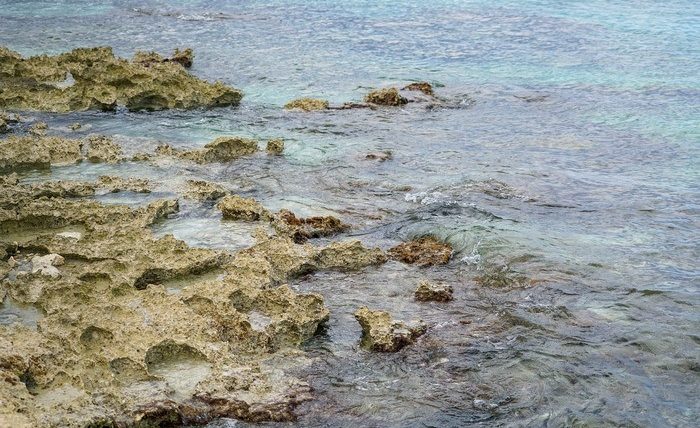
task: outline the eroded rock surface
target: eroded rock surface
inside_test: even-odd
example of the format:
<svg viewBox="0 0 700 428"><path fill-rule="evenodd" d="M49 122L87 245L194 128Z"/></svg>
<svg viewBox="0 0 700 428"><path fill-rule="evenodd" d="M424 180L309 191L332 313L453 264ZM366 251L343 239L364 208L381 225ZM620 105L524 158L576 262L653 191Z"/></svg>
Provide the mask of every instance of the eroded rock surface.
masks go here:
<svg viewBox="0 0 700 428"><path fill-rule="evenodd" d="M161 145L156 150L156 154L177 157L202 164L218 162L222 163L231 161L247 155L257 152L258 148L257 141L239 137L220 137L207 144L203 148L188 150L179 150L168 145Z"/></svg>
<svg viewBox="0 0 700 428"><path fill-rule="evenodd" d="M202 180L187 180L186 185L186 189L184 195L187 198L200 201L212 201L217 200L227 195L228 191L221 185Z"/></svg>
<svg viewBox="0 0 700 428"><path fill-rule="evenodd" d="M223 198L217 205L217 206L222 213L223 218L229 220L255 221L262 220L269 220L273 215L257 201L251 198L244 198L237 195L230 195Z"/></svg>
<svg viewBox="0 0 700 428"><path fill-rule="evenodd" d="M17 245L2 245L0 292L23 304L34 305L43 313L36 330L19 324L0 325L0 423L4 426L157 426L165 422L177 424L200 423L224 416L256 421L291 421L295 405L310 398L310 388L302 381L265 365L270 354L294 347L310 337L329 315L319 295L296 293L281 281L315 264L319 248L296 245L288 237L266 237L236 257L223 252L191 248L171 236L155 239L148 226L178 209L176 201L160 200L136 209L118 205L104 205L92 200L67 199L56 194L36 198L29 186L17 184L17 176L3 176L0 192L0 237L17 241ZM226 272L224 279L198 279L214 269ZM176 293L169 290L170 281L189 284Z"/></svg>
<svg viewBox="0 0 700 428"><path fill-rule="evenodd" d="M408 100L400 94L396 88L382 88L369 92L364 99L367 103L376 105L387 106L400 106L408 103Z"/></svg>
<svg viewBox="0 0 700 428"><path fill-rule="evenodd" d="M425 301L447 302L453 300L453 288L451 285L443 284L437 284L425 280L420 282L414 294L415 300L427 302Z"/></svg>
<svg viewBox="0 0 700 428"><path fill-rule="evenodd" d="M413 342L427 331L427 326L421 321L414 321L407 323L401 321L393 320L391 316L388 312L378 310L374 311L366 307L361 307L353 314L362 328L362 345L374 351L381 352L396 352Z"/></svg>
<svg viewBox="0 0 700 428"><path fill-rule="evenodd" d="M125 160L121 146L116 143L110 138L103 136L92 136L87 139L87 152L86 157L88 161L96 163L104 163L115 164Z"/></svg>
<svg viewBox="0 0 700 428"><path fill-rule="evenodd" d="M316 216L305 218L300 218L290 211L282 209L277 215L274 225L277 230L291 237L296 243L302 243L311 238L331 236L345 231L349 229L350 225L344 223L340 220L332 216Z"/></svg>
<svg viewBox="0 0 700 428"><path fill-rule="evenodd" d="M389 253L392 258L408 264L415 264L419 266L426 266L444 264L448 263L452 254L452 248L449 244L442 242L431 236L425 236L414 240L402 243L390 249Z"/></svg>
<svg viewBox="0 0 700 428"><path fill-rule="evenodd" d="M414 82L402 88L402 90L413 91L419 91L429 96L433 96L434 94L433 89L431 84L427 82Z"/></svg>
<svg viewBox="0 0 700 428"><path fill-rule="evenodd" d="M329 108L329 103L327 100L310 98L301 98L290 101L286 104L284 108L288 110L315 111L321 110L325 110Z"/></svg>
<svg viewBox="0 0 700 428"><path fill-rule="evenodd" d="M268 141L266 146L266 150L268 154L275 155L280 155L283 153L284 149L284 140L277 138L279 139L273 139Z"/></svg>
<svg viewBox="0 0 700 428"><path fill-rule="evenodd" d="M242 97L241 92L220 82L210 83L189 74L181 64L187 65L187 51L178 54L170 60L145 61L139 56L133 61L115 57L110 47L82 48L54 56L45 55L26 58L4 47L0 47L0 108L61 112L91 110L112 110L121 105L131 110L156 110L177 108L184 109L236 105Z"/></svg>

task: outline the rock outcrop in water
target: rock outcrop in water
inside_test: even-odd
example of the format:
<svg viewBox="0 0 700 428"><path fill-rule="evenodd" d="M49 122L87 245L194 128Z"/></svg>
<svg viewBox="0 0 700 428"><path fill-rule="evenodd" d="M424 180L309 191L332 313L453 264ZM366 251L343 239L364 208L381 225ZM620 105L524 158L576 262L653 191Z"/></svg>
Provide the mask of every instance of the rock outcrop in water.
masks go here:
<svg viewBox="0 0 700 428"><path fill-rule="evenodd" d="M202 147L204 148L188 150L180 150L168 145L161 145L156 150L156 154L166 156L172 156L202 164L219 162L222 163L231 161L247 155L250 155L258 151L258 143L254 140L238 137L220 137Z"/></svg>
<svg viewBox="0 0 700 428"><path fill-rule="evenodd" d="M408 323L401 321L393 320L391 316L388 312L371 310L366 307L361 307L353 314L362 328L362 345L374 351L381 352L396 352L413 342L427 331L427 326L421 321L415 321Z"/></svg>
<svg viewBox="0 0 700 428"><path fill-rule="evenodd" d="M402 88L402 90L411 91L419 91L429 96L434 96L434 92L431 84L427 82L414 82Z"/></svg>
<svg viewBox="0 0 700 428"><path fill-rule="evenodd" d="M278 139L273 139L268 141L266 145L266 150L268 154L273 155L280 155L283 153L284 149L284 140L277 138Z"/></svg>
<svg viewBox="0 0 700 428"><path fill-rule="evenodd" d="M220 200L217 206L222 213L223 218L227 220L255 221L264 220L269 220L272 218L272 214L257 201L251 198L244 198L237 195L229 195Z"/></svg>
<svg viewBox="0 0 700 428"><path fill-rule="evenodd" d="M28 169L48 169L51 165L62 164L71 164L80 162L83 158L81 149L83 144L80 140L66 139L58 137L29 135L25 136L12 136L0 141L0 172L18 171Z"/></svg>
<svg viewBox="0 0 700 428"><path fill-rule="evenodd" d="M290 101L286 104L284 108L288 110L314 111L325 110L329 108L329 103L327 100L311 98L301 98Z"/></svg>
<svg viewBox="0 0 700 428"><path fill-rule="evenodd" d="M170 62L178 64L185 68L189 68L193 65L194 55L192 48L187 48L182 51L177 47L171 57L165 57L155 52L142 52L140 51L135 54L132 60L133 63L140 64L146 67L149 67L155 64Z"/></svg>
<svg viewBox="0 0 700 428"><path fill-rule="evenodd" d="M86 156L88 161L98 163L106 163L113 164L118 163L124 160L122 148L110 138L103 136L95 136L87 138L87 152Z"/></svg>
<svg viewBox="0 0 700 428"><path fill-rule="evenodd" d="M426 236L397 245L389 250L389 254L392 258L408 264L415 264L419 266L426 266L444 264L448 263L452 254L452 247L448 244L442 242L431 236Z"/></svg>
<svg viewBox="0 0 700 428"><path fill-rule="evenodd" d="M186 185L186 189L184 195L187 198L200 201L212 201L217 200L227 195L228 191L223 186L202 180L187 180Z"/></svg>
<svg viewBox="0 0 700 428"><path fill-rule="evenodd" d="M384 88L369 92L365 97L364 101L369 104L385 106L400 106L408 103L408 100L404 97L400 95L399 91L395 88Z"/></svg>
<svg viewBox="0 0 700 428"><path fill-rule="evenodd" d="M446 302L453 300L453 290L452 286L445 284L437 284L426 281L421 281L414 293L415 300L425 302L429 301Z"/></svg>
<svg viewBox="0 0 700 428"><path fill-rule="evenodd" d="M277 230L286 235L291 237L296 243L302 243L312 238L331 236L348 230L351 226L332 216L316 216L305 218L300 218L290 211L282 209L276 216L276 220L273 224Z"/></svg>
<svg viewBox="0 0 700 428"><path fill-rule="evenodd" d="M91 110L113 110L119 105L135 111L141 110L184 109L237 105L242 97L242 92L218 82L210 83L189 74L181 64L186 65L191 52L181 52L170 60L144 61L141 55L132 61L116 57L109 47L83 48L54 56L45 55L26 58L4 47L0 47L0 108L60 112Z"/></svg>

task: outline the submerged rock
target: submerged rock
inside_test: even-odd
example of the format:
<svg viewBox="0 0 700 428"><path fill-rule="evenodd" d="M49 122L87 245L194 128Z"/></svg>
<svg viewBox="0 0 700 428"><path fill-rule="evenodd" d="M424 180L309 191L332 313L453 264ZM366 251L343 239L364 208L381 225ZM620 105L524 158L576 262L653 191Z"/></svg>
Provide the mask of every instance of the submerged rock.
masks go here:
<svg viewBox="0 0 700 428"><path fill-rule="evenodd" d="M167 145L159 146L156 150L156 154L167 156L173 156L203 164L207 163L224 162L228 162L253 153L257 152L258 148L257 142L253 140L239 137L220 137L207 144L202 149L184 150L179 150Z"/></svg>
<svg viewBox="0 0 700 428"><path fill-rule="evenodd" d="M327 100L310 98L301 98L290 101L286 104L284 108L288 110L295 110L310 111L325 110L329 108L329 103Z"/></svg>
<svg viewBox="0 0 700 428"><path fill-rule="evenodd" d="M123 152L121 146L115 143L111 138L103 136L92 136L87 138L87 152L86 156L89 161L95 163L104 163L115 164L124 160Z"/></svg>
<svg viewBox="0 0 700 428"><path fill-rule="evenodd" d="M267 153L273 155L280 155L283 153L284 147L284 140L280 139L272 139L267 142L266 149Z"/></svg>
<svg viewBox="0 0 700 428"><path fill-rule="evenodd" d="M245 198L235 195L229 195L220 200L217 207L222 213L224 219L229 220L255 221L264 220L268 220L272 218L272 214L257 201L251 198Z"/></svg>
<svg viewBox="0 0 700 428"><path fill-rule="evenodd" d="M417 301L428 301L445 302L453 300L453 290L452 286L445 284L435 284L428 281L421 281L418 286L414 294Z"/></svg>
<svg viewBox="0 0 700 428"><path fill-rule="evenodd" d="M419 91L429 96L433 96L434 94L433 89L431 84L427 82L414 82L402 88L402 90L413 91Z"/></svg>
<svg viewBox="0 0 700 428"><path fill-rule="evenodd" d="M369 92L364 99L367 103L376 105L389 106L400 106L405 104L409 101L405 97L401 96L399 92L396 88L384 88Z"/></svg>
<svg viewBox="0 0 700 428"><path fill-rule="evenodd" d="M428 266L448 263L452 254L452 247L448 244L442 242L431 236L424 236L424 237L397 245L389 250L389 254L392 258L408 264L416 264L419 266Z"/></svg>
<svg viewBox="0 0 700 428"><path fill-rule="evenodd" d="M227 195L228 191L221 185L202 180L187 180L186 185L186 189L184 195L187 198L200 201L212 201L217 200Z"/></svg>
<svg viewBox="0 0 700 428"><path fill-rule="evenodd" d="M381 151L379 152L374 152L366 154L365 157L366 160L376 160L380 162L384 162L393 158L393 155L391 151Z"/></svg>
<svg viewBox="0 0 700 428"><path fill-rule="evenodd" d="M188 51L180 52L173 59L145 63L139 58L135 61L117 58L109 47L83 48L54 56L45 55L26 58L4 47L0 47L0 108L36 110L59 112L91 110L112 110L118 106L124 106L131 110L156 110L176 108L187 109L202 107L238 105L243 93L220 82L210 83L195 77L187 72L181 64L187 64Z"/></svg>
<svg viewBox="0 0 700 428"><path fill-rule="evenodd" d="M362 328L362 345L374 351L381 352L396 352L413 342L427 331L427 326L421 321L415 321L408 323L393 320L391 316L388 312L371 310L366 307L361 307L353 314Z"/></svg>
<svg viewBox="0 0 700 428"><path fill-rule="evenodd" d="M277 230L291 237L296 243L302 243L311 238L330 236L343 232L349 229L349 225L332 216L317 216L306 218L298 218L290 211L282 209L276 216L276 220L273 224Z"/></svg>

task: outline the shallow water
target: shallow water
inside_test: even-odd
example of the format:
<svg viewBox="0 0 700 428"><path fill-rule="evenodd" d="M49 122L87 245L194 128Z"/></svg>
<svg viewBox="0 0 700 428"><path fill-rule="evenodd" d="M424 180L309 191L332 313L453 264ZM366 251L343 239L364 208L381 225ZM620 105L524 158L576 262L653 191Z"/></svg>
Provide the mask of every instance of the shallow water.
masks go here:
<svg viewBox="0 0 700 428"><path fill-rule="evenodd" d="M698 387L700 367L699 229L700 57L700 13L695 2L435 1L431 2L189 1L33 2L0 0L0 43L24 54L55 53L86 45L111 45L119 55L130 56L137 48L167 52L181 45L195 48L194 74L238 86L246 93L241 107L192 112L33 114L49 123L52 131L81 136L95 132L117 135L128 152L151 150L159 142L193 148L224 134L287 140L284 157L257 155L230 164L205 167L164 162L154 165L81 165L26 175L27 181L51 178L93 179L105 173L150 178L159 184L152 195L101 195L103 201L136 204L171 194L188 177L218 182L236 193L257 198L270 209L289 208L301 215L334 214L355 227L347 234L383 247L429 232L450 241L457 253L447 267L418 269L393 262L358 274L322 273L296 280L294 288L323 294L332 313L327 329L305 346L315 362L299 372L313 385L315 400L300 407L298 426L359 425L370 426L561 425L693 426L700 415ZM436 93L459 108L426 110L420 107L301 114L282 111L281 106L294 97L319 95L336 103L359 100L370 87L403 84L425 79L437 86ZM193 245L235 250L249 245L250 231L243 224L221 223L214 205L183 203L181 213L155 227L158 233L171 233ZM360 328L350 314L361 304L391 311L398 319L422 318L432 327L418 343L394 355L368 353L358 347ZM448 282L455 287L455 301L448 304L417 304L411 298L418 281L425 278ZM475 284L476 276L504 266L529 280L527 287L496 289ZM394 159L381 163L364 159L365 153L390 149ZM72 134L66 125L76 122L88 125Z"/></svg>

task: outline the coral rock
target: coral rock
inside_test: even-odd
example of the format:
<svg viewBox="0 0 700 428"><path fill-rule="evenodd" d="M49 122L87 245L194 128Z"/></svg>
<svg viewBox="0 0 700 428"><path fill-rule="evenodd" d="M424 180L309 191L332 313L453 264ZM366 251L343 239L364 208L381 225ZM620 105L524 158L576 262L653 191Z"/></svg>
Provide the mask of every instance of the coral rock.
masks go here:
<svg viewBox="0 0 700 428"><path fill-rule="evenodd" d="M415 299L418 301L430 301L445 302L453 300L453 290L452 286L444 284L436 284L426 281L421 281L418 286L415 292Z"/></svg>
<svg viewBox="0 0 700 428"><path fill-rule="evenodd" d="M83 143L79 140L65 139L58 137L29 135L24 137L11 136L4 140L0 140L0 172L7 171L14 171L26 169L48 169L53 164L67 164L80 162L82 158L81 148Z"/></svg>
<svg viewBox="0 0 700 428"><path fill-rule="evenodd" d="M266 150L268 154L275 155L280 155L283 153L284 147L284 141L281 139L272 139L267 142Z"/></svg>
<svg viewBox="0 0 700 428"><path fill-rule="evenodd" d="M329 102L326 100L310 98L299 98L301 99L296 99L287 103L284 108L288 110L298 110L307 111L325 110L329 108Z"/></svg>
<svg viewBox="0 0 700 428"><path fill-rule="evenodd" d="M224 219L231 220L255 221L262 220L268 220L273 216L258 202L251 198L245 198L235 195L229 195L220 200L217 206L222 213Z"/></svg>
<svg viewBox="0 0 700 428"><path fill-rule="evenodd" d="M416 264L420 266L428 266L448 263L452 254L452 247L448 244L439 241L435 238L431 236L426 236L418 239L400 244L390 249L389 254L392 258L408 264Z"/></svg>
<svg viewBox="0 0 700 428"><path fill-rule="evenodd" d="M277 221L274 224L277 230L290 236L296 243L302 243L311 238L331 236L348 230L351 227L340 220L332 216L317 216L306 218L298 218L290 211L282 209L276 217Z"/></svg>
<svg viewBox="0 0 700 428"><path fill-rule="evenodd" d="M361 307L353 314L362 327L362 344L373 351L382 352L396 352L408 345L413 343L415 339L426 333L427 327L422 321L414 321L410 323L405 323L401 321L395 321L388 312L371 310L366 307Z"/></svg>
<svg viewBox="0 0 700 428"><path fill-rule="evenodd" d="M103 136L92 136L87 139L87 160L94 163L104 163L115 164L124 160L122 148L111 139L111 138Z"/></svg>
<svg viewBox="0 0 700 428"><path fill-rule="evenodd" d="M400 95L398 90L395 88L384 88L369 92L365 97L365 102L376 105L389 106L400 106L405 104L409 101Z"/></svg>
<svg viewBox="0 0 700 428"><path fill-rule="evenodd" d="M433 96L434 94L433 89L430 83L426 82L414 82L401 89L403 90L414 91L418 91L422 92L426 95Z"/></svg>
<svg viewBox="0 0 700 428"><path fill-rule="evenodd" d="M203 180L187 180L186 185L186 189L184 196L187 198L200 201L212 201L217 200L227 195L228 191L223 186Z"/></svg>
<svg viewBox="0 0 700 428"><path fill-rule="evenodd" d="M134 61L116 58L110 47L84 48L54 56L45 55L25 58L10 50L0 47L0 108L36 110L58 112L93 110L113 110L119 105L132 110L156 110L176 108L187 109L202 107L237 105L242 97L242 92L218 82L210 83L195 77L187 72L181 64L187 64L188 51L180 52L173 59L153 61L152 55L145 65L142 54Z"/></svg>

